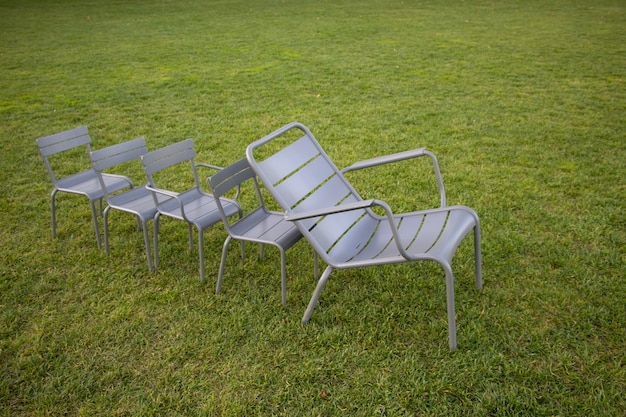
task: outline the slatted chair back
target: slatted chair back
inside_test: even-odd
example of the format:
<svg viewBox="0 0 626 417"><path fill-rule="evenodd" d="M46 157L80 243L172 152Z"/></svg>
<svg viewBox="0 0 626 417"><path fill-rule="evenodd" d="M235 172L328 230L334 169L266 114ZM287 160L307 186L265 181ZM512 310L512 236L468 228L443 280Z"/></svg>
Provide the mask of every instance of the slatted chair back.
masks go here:
<svg viewBox="0 0 626 417"><path fill-rule="evenodd" d="M194 145L193 139L189 138L163 147L153 151L143 156L142 161L149 184L156 186L159 181L156 179L156 175L173 167L180 164L189 164L193 178L194 183L193 188L200 189L201 185L198 175L195 160L197 154Z"/></svg>
<svg viewBox="0 0 626 417"><path fill-rule="evenodd" d="M289 214L293 214L362 201L361 197L331 160L308 129L304 126L297 125L290 128L301 130L302 136L285 145L281 150L260 161L255 160L255 147L249 155L258 166L257 172L263 183L267 185L278 202ZM337 265L349 260L358 249L354 247L354 242L363 240L367 236L371 236L378 222L370 209L364 209L349 211L330 216L321 216L304 219L297 222L301 231L313 245L317 252L327 264ZM274 137L283 136L279 131ZM260 148L264 144L260 143L256 148Z"/></svg>
<svg viewBox="0 0 626 417"><path fill-rule="evenodd" d="M82 126L73 129L61 132L48 136L40 138L36 141L50 177L53 183L57 184L57 173L53 170L50 158L51 156L72 150L81 147L85 147L87 154L91 151L90 147L91 139L86 126ZM63 176L59 176L59 180L63 178Z"/></svg>

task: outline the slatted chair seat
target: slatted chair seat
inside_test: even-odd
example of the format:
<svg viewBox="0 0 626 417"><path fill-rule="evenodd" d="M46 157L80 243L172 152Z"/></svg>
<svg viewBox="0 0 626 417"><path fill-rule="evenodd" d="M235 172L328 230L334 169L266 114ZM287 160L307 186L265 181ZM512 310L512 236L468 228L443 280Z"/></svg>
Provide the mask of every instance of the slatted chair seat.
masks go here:
<svg viewBox="0 0 626 417"><path fill-rule="evenodd" d="M284 211L286 219L295 223L301 233L328 266L320 278L302 320L305 324L309 320L332 270L427 260L435 261L443 267L446 277L449 343L451 351L457 349L454 298L454 278L451 267L451 261L458 246L467 234L473 230L475 251L475 284L478 289L482 288L479 217L471 208L463 206L446 207L444 187L436 158L432 153L422 148L358 162L341 171L335 166L307 127L299 123L291 123L249 145L246 151L249 164ZM394 214L388 204L378 199L364 200L347 180L343 173L423 156L427 156L432 160L440 191L441 207L408 213ZM384 211L383 215L376 214L375 208Z"/></svg>

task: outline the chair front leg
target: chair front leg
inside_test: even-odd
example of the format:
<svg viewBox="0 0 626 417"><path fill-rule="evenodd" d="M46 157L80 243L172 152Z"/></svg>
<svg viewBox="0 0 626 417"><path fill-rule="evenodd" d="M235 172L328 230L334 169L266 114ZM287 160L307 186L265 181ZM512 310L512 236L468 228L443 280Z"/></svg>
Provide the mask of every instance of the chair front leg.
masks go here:
<svg viewBox="0 0 626 417"><path fill-rule="evenodd" d="M450 351L454 351L457 349L456 332L455 307L454 292L454 278L450 264L442 262L440 262L445 271L446 277L447 312L448 318L448 327L449 341Z"/></svg>
<svg viewBox="0 0 626 417"><path fill-rule="evenodd" d="M157 269L158 267L159 262L158 243L158 239L160 224L160 214L161 213L157 212L154 217L153 222L153 242L154 249L153 247L154 255L154 268Z"/></svg>
<svg viewBox="0 0 626 417"><path fill-rule="evenodd" d="M198 244L199 248L198 253L199 253L200 275L200 281L203 282L205 281L204 259L204 236L203 230L198 229Z"/></svg>
<svg viewBox="0 0 626 417"><path fill-rule="evenodd" d="M308 323L318 301L322 291L329 277L333 270L332 266L328 265L322 276L319 280L302 319L302 323Z"/></svg>
<svg viewBox="0 0 626 417"><path fill-rule="evenodd" d="M188 234L190 250L193 251L194 246L193 237L193 228L191 223L188 223Z"/></svg>
<svg viewBox="0 0 626 417"><path fill-rule="evenodd" d="M100 238L98 222L97 218L97 214L94 202L90 201L91 210L94 227L96 238L98 248L101 248L102 244L101 243L101 238Z"/></svg>
<svg viewBox="0 0 626 417"><path fill-rule="evenodd" d="M141 221L139 216L137 216L137 221L140 223L143 230L144 242L146 253L147 260L149 271L153 271L153 265L150 245L147 220L141 219Z"/></svg>

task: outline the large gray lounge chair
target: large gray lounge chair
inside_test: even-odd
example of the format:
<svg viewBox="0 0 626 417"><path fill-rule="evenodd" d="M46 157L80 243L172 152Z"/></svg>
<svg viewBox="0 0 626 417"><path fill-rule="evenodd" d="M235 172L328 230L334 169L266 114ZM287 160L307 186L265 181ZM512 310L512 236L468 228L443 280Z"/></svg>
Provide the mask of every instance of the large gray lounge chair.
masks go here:
<svg viewBox="0 0 626 417"><path fill-rule="evenodd" d="M473 210L464 206L445 207L445 191L435 156L423 148L359 162L341 171L333 163L307 127L299 123L291 123L249 145L246 152L250 165L285 212L285 218L295 223L303 236L327 265L316 287L302 319L303 324L309 321L325 284L333 270L426 260L436 261L444 268L446 279L449 345L452 351L457 348L454 296L454 277L450 263L458 246L467 234L474 231L475 285L478 290L482 285L479 218ZM397 214L384 201L376 199L364 200L342 174L345 172L408 159L427 155L432 159L440 188L442 207L433 209ZM374 211L376 207L385 213L381 216Z"/></svg>

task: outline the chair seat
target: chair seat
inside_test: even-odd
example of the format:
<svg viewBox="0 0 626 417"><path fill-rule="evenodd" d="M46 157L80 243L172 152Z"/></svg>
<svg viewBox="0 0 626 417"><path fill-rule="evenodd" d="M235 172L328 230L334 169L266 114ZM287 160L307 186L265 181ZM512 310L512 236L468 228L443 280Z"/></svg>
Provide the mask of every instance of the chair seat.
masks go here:
<svg viewBox="0 0 626 417"><path fill-rule="evenodd" d="M198 227L204 228L221 221L220 215L214 196L203 194L196 189L192 189L178 195L178 199L183 203L186 217L192 223ZM160 205L160 210L161 214L179 219L184 220L179 202L174 198L169 198ZM234 215L239 212L239 208L236 204L223 199L222 204L228 216Z"/></svg>
<svg viewBox="0 0 626 417"><path fill-rule="evenodd" d="M285 221L284 216L279 213L269 212L260 207L247 215L236 223L231 226L231 231L234 237L245 240L270 243L276 243L286 250L295 244L301 238L301 234L294 223Z"/></svg>
<svg viewBox="0 0 626 417"><path fill-rule="evenodd" d="M153 218L157 211L152 193L143 186L142 187L138 187L109 198L108 202L111 207L123 211L125 211L136 214L145 219L149 219ZM158 197L160 202L165 199L165 198L159 195Z"/></svg>
<svg viewBox="0 0 626 417"><path fill-rule="evenodd" d="M473 229L476 224L474 216L461 208L425 215L418 212L412 213L406 213L396 216L399 226L398 231L407 253L415 260L420 259L443 260L450 263L456 249L467 233ZM396 245L392 240L392 232L387 221L383 219L379 223L365 247L356 249L350 257L347 253L343 253L343 263L352 267L359 263L370 265L405 262L410 261L401 254ZM332 256L337 257L333 250Z"/></svg>
<svg viewBox="0 0 626 417"><path fill-rule="evenodd" d="M57 189L61 191L80 194L87 196L92 201L102 198L104 194L94 170L90 169L61 179L57 181ZM109 192L115 192L128 187L129 183L127 178L104 174L103 179Z"/></svg>

